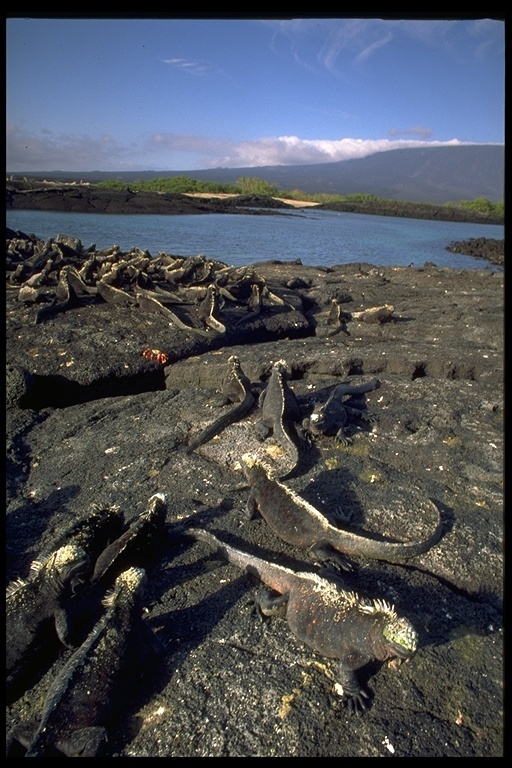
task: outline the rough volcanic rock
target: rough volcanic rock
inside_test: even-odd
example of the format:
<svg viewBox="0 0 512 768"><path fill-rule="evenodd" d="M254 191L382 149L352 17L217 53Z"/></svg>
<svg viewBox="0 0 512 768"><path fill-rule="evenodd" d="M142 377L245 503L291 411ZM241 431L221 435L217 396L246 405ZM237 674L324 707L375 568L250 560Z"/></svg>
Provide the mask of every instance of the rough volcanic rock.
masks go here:
<svg viewBox="0 0 512 768"><path fill-rule="evenodd" d="M314 567L307 555L279 541L261 520L243 521L247 494L238 465L243 452L263 447L254 434L257 410L188 456L182 447L223 411L214 404L229 354L236 354L256 389L264 388L274 360L284 358L304 416L339 382L363 383L375 375L382 385L365 399L377 421L354 432L352 444L342 448L327 436L316 439L287 483L319 509L349 512L351 529L393 539L421 538L433 528L427 498L439 508L446 528L439 544L405 566L359 560L356 572L342 576L346 584L366 597L387 599L416 625L421 639L416 657L398 669L372 664L362 676L374 694L370 710L361 719L348 715L335 688L336 664L309 652L278 618L262 625L252 614L250 604L259 588L253 579L215 557L203 544L168 543L150 570L147 621L167 646L167 654L134 691L124 714L110 728L109 755L127 757L387 757L497 757L503 754L503 652L502 591L503 569L503 271L437 268L377 268L363 263L323 269L293 263L263 262L253 266L265 280L297 294L303 309L263 313L253 328L224 338L195 337L134 305L120 306L96 302L71 308L34 326L34 306L18 300L20 285L7 281L7 579L26 575L30 563L93 505L119 505L128 523L142 511L153 492L166 493L168 526L191 516L228 539L295 567ZM349 319L346 332L323 337L314 332L326 322L333 296L348 313L386 304L393 305L393 319L377 325ZM7 709L8 727L35 712L57 671L72 652L66 649ZM144 348L163 349L170 358L165 366L142 355Z"/></svg>
<svg viewBox="0 0 512 768"><path fill-rule="evenodd" d="M493 238L485 238L472 238L468 240L452 242L447 246L447 250L454 253L466 254L489 261L494 264L499 265L503 265L505 260L505 244L504 239L500 240Z"/></svg>
<svg viewBox="0 0 512 768"><path fill-rule="evenodd" d="M503 218L488 212L482 212L472 211L466 208L449 205L438 205L426 203L414 203L389 199L371 199L351 200L321 204L318 208L343 212L396 217L424 219L444 221L453 221L495 224L503 224Z"/></svg>
<svg viewBox="0 0 512 768"><path fill-rule="evenodd" d="M201 198L178 194L150 192L138 192L128 189L122 191L107 189L90 185L54 185L20 189L10 182L6 187L6 210L13 209L60 211L83 213L175 215L215 213L235 213L246 214L279 215L274 209L293 208L272 198L251 195L222 199L206 196Z"/></svg>

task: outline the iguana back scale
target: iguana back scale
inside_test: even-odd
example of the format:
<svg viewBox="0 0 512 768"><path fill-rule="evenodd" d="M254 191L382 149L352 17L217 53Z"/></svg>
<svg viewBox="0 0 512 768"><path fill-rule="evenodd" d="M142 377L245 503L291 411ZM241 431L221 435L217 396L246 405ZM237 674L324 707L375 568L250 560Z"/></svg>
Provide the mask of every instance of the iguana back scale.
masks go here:
<svg viewBox="0 0 512 768"><path fill-rule="evenodd" d="M437 523L433 532L425 540L413 542L396 542L373 539L333 525L328 518L293 490L275 478L271 477L263 464L246 456L242 464L244 472L250 486L250 492L246 507L248 516L252 517L258 511L275 533L284 541L294 546L309 548L320 561L329 560L346 569L350 567L342 555L351 555L397 563L404 562L409 558L427 552L439 539L444 528L437 508L432 504L437 516Z"/></svg>
<svg viewBox="0 0 512 768"><path fill-rule="evenodd" d="M303 444L300 409L298 402L286 379L287 370L286 361L278 360L273 364L270 378L266 388L262 392L259 399L259 406L261 411L260 436L264 438L271 433L289 455L288 468L281 476L291 473L298 463L299 459L299 445Z"/></svg>
<svg viewBox="0 0 512 768"><path fill-rule="evenodd" d="M205 542L219 552L232 564L244 571L255 575L276 594L259 603L262 611L269 615L283 610L290 629L297 638L325 657L339 660L338 680L342 687L344 699L352 711L363 711L367 705L368 693L359 685L355 672L372 661L406 660L412 657L417 649L418 635L409 621L398 616L393 607L383 600L362 600L357 593L342 588L336 580L324 578L313 572L295 571L227 544L205 529L188 526L183 535Z"/></svg>

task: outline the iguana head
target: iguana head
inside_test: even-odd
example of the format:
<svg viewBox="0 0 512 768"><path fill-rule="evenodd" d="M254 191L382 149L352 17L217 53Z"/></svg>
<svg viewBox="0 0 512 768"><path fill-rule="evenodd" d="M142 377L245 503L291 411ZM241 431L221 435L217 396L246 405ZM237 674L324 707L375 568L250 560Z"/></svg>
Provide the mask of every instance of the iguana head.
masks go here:
<svg viewBox="0 0 512 768"><path fill-rule="evenodd" d="M109 590L102 601L103 605L107 608L115 604L117 600L124 597L129 600L138 599L142 600L148 581L145 569L138 567L130 567L121 573L116 579L113 588Z"/></svg>
<svg viewBox="0 0 512 768"><path fill-rule="evenodd" d="M275 361L272 367L272 370L276 370L275 371L284 375L287 374L288 370L286 360L282 359Z"/></svg>
<svg viewBox="0 0 512 768"><path fill-rule="evenodd" d="M36 561L31 566L31 574L37 574L38 578L43 578L49 577L55 591L57 592L64 587L70 587L74 591L75 587L80 583L90 565L89 557L82 548L74 544L68 544L60 548L51 555L45 562L41 564Z"/></svg>
<svg viewBox="0 0 512 768"><path fill-rule="evenodd" d="M321 434L324 429L327 422L326 414L325 409L325 404L315 407L309 419L309 427L310 431L314 434Z"/></svg>
<svg viewBox="0 0 512 768"><path fill-rule="evenodd" d="M258 469L262 469L269 478L273 477L275 471L269 463L262 457L255 454L247 453L242 455L241 467L246 477L250 478L257 474Z"/></svg>
<svg viewBox="0 0 512 768"><path fill-rule="evenodd" d="M418 644L418 634L410 622L406 618L394 616L389 618L382 628L382 634L386 641L392 648L400 659L408 659L416 652Z"/></svg>
<svg viewBox="0 0 512 768"><path fill-rule="evenodd" d="M398 616L393 606L384 600L376 599L370 602L363 600L358 601L358 608L362 613L375 616L378 620L376 629L384 641L384 646L381 639L375 638L382 654L379 658L383 660L394 656L401 660L406 660L413 656L417 649L418 643L418 634L408 619Z"/></svg>
<svg viewBox="0 0 512 768"><path fill-rule="evenodd" d="M143 514L158 523L163 523L166 515L166 495L161 492L157 492L150 497L146 510Z"/></svg>
<svg viewBox="0 0 512 768"><path fill-rule="evenodd" d="M248 453L243 454L241 458L243 467L245 466L251 468L261 464L261 459L254 453L246 452Z"/></svg>

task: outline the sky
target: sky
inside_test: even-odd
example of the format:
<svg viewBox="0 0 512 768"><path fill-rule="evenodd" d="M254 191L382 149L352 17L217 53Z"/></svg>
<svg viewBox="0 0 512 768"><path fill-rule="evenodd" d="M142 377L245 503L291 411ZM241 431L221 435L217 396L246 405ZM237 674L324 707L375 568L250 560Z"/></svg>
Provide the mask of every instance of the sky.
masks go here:
<svg viewBox="0 0 512 768"><path fill-rule="evenodd" d="M471 144L504 144L505 21L487 18L439 19L315 18L267 19L89 18L27 18L6 17L6 171L94 171L183 170L311 164L358 158L394 148Z"/></svg>

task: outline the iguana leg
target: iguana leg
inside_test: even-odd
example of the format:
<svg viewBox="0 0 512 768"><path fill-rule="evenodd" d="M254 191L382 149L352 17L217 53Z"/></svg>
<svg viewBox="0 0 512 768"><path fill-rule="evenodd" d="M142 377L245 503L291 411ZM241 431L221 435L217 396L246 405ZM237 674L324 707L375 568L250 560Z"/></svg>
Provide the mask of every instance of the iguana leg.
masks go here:
<svg viewBox="0 0 512 768"><path fill-rule="evenodd" d="M361 715L368 708L369 702L369 694L360 686L354 673L342 659L339 665L339 681L343 689L343 700L349 711L353 714Z"/></svg>
<svg viewBox="0 0 512 768"><path fill-rule="evenodd" d="M337 525L341 524L345 525L350 523L353 515L353 511L345 512L340 508L338 508L329 511L329 517L332 518L333 524Z"/></svg>
<svg viewBox="0 0 512 768"><path fill-rule="evenodd" d="M108 739L106 729L98 726L94 726L75 731L67 738L56 742L55 745L62 753L68 757L95 757L103 755L106 743Z"/></svg>
<svg viewBox="0 0 512 768"><path fill-rule="evenodd" d="M258 440L263 441L268 437L269 437L272 432L272 427L261 420L255 427L256 431L256 436Z"/></svg>
<svg viewBox="0 0 512 768"><path fill-rule="evenodd" d="M343 405L348 415L369 422L373 422L377 421L377 416L373 413L365 410L364 405L360 408L351 406L344 403Z"/></svg>
<svg viewBox="0 0 512 768"><path fill-rule="evenodd" d="M247 520L251 520L255 518L258 514L258 508L255 496L255 493L251 490L248 497L245 508L245 512Z"/></svg>
<svg viewBox="0 0 512 768"><path fill-rule="evenodd" d="M368 423L372 424L377 422L378 420L378 416L372 412L364 411L359 415L360 419Z"/></svg>
<svg viewBox="0 0 512 768"><path fill-rule="evenodd" d="M311 430L311 421L309 417L307 417L302 420L301 429L307 440L311 445L315 440L315 436Z"/></svg>
<svg viewBox="0 0 512 768"><path fill-rule="evenodd" d="M343 570L348 572L352 572L356 570L355 566L350 561L348 558L333 548L330 544L322 542L318 542L310 548L310 550L316 560L323 565L327 564L336 571Z"/></svg>
<svg viewBox="0 0 512 768"><path fill-rule="evenodd" d="M70 630L67 612L63 609L59 609L55 614L55 627L58 638L63 645L69 648L75 647L75 644L71 640Z"/></svg>
<svg viewBox="0 0 512 768"><path fill-rule="evenodd" d="M334 439L339 444L345 446L352 444L352 438L346 435L344 426L341 426L337 432Z"/></svg>
<svg viewBox="0 0 512 768"><path fill-rule="evenodd" d="M314 437L313 433L309 430L309 419L308 422L308 426L305 425L303 420L302 424L296 423L295 426L298 435L302 446L307 449L311 447L314 442Z"/></svg>
<svg viewBox="0 0 512 768"><path fill-rule="evenodd" d="M257 594L255 600L255 606L262 616L269 617L276 617L285 618L288 599L288 595L277 594L266 588L262 588Z"/></svg>
<svg viewBox="0 0 512 768"><path fill-rule="evenodd" d="M225 395L220 395L218 398L213 401L212 405L215 407L221 407L230 404L230 398Z"/></svg>

